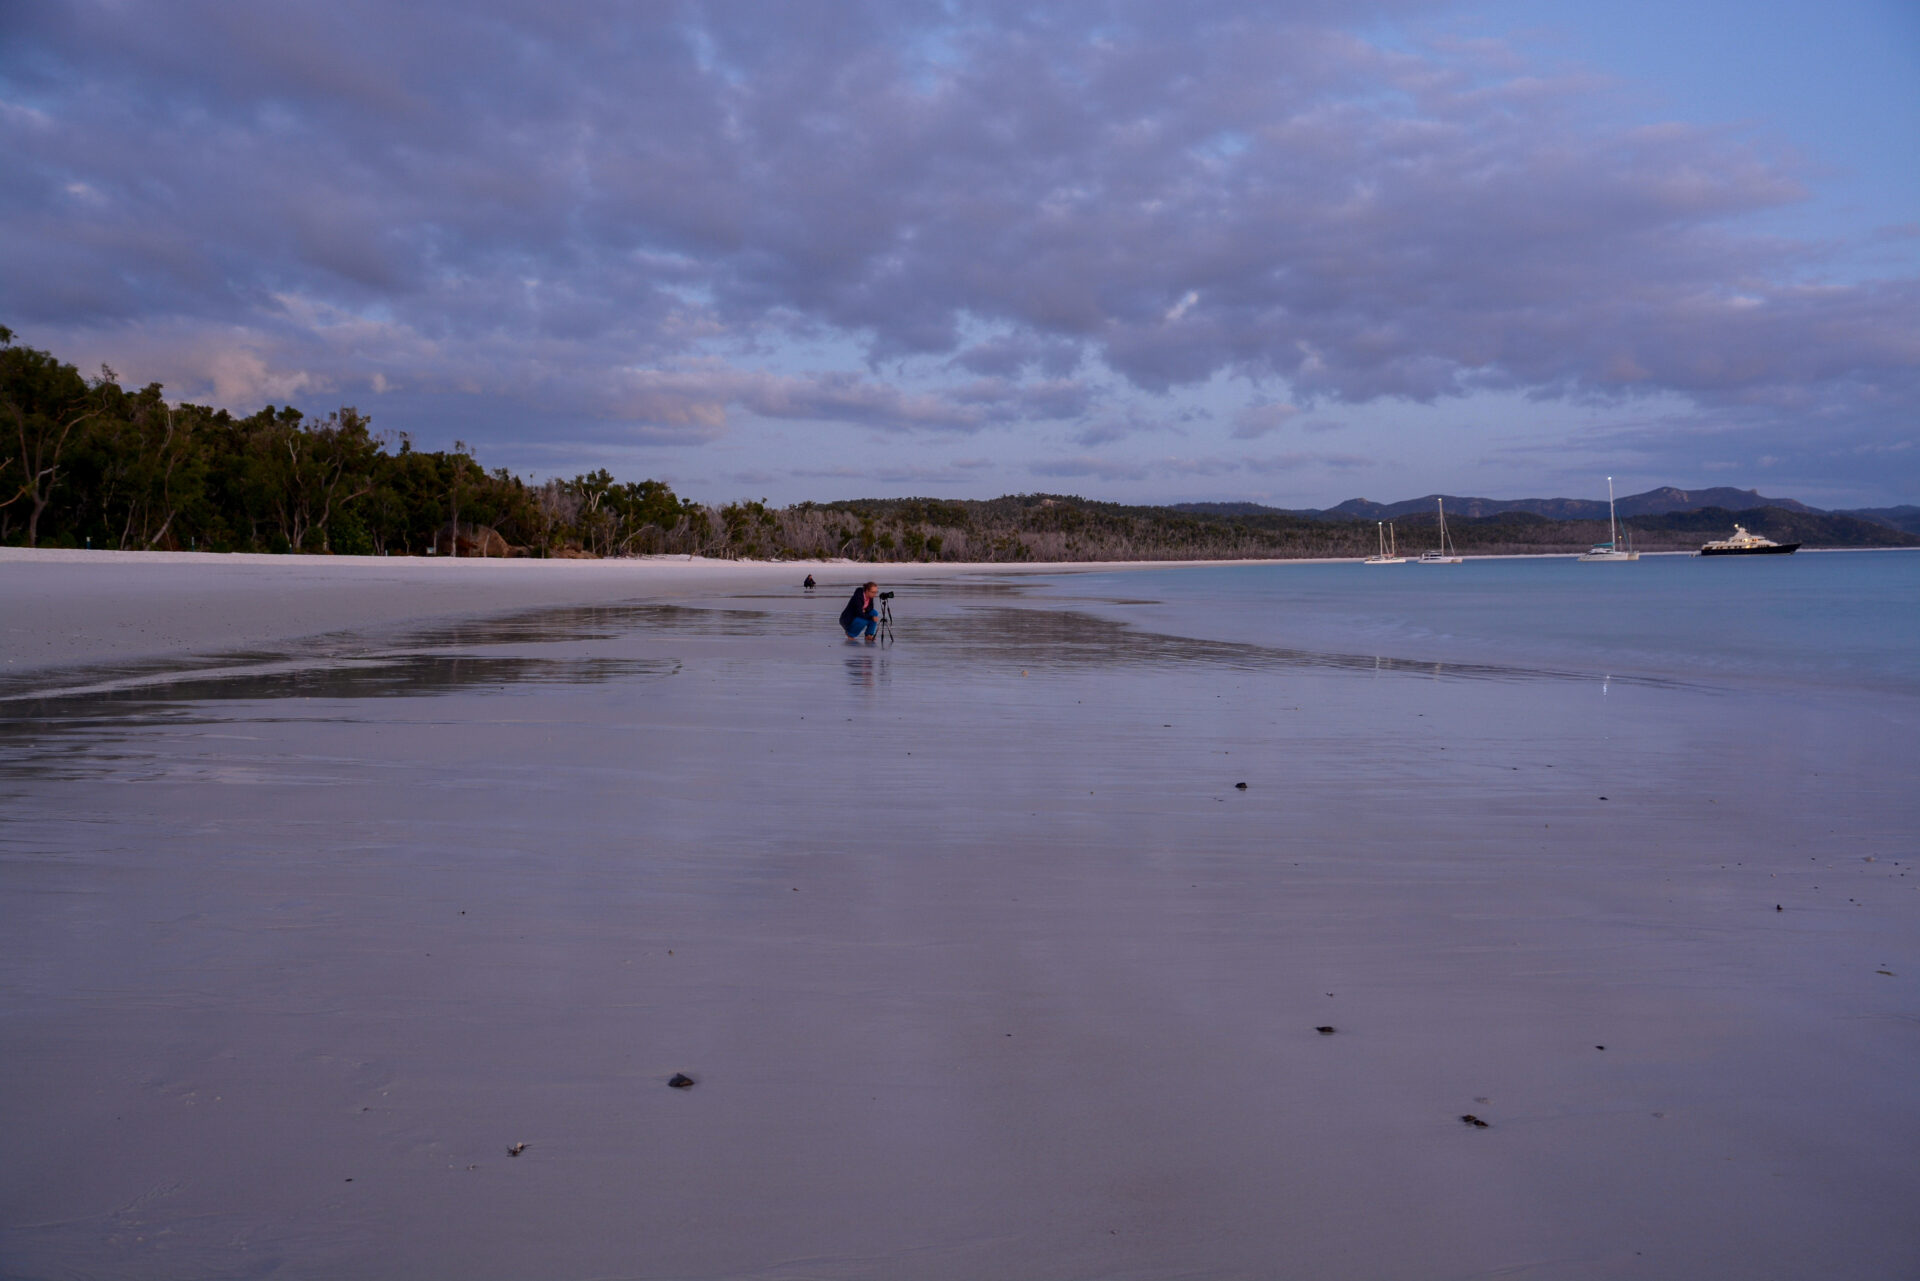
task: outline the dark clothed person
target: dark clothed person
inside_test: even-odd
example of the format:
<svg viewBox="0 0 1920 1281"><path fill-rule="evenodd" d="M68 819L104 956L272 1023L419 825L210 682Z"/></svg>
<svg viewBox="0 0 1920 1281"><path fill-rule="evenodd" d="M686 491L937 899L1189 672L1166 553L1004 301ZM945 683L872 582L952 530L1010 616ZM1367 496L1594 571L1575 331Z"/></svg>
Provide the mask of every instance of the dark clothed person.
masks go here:
<svg viewBox="0 0 1920 1281"><path fill-rule="evenodd" d="M873 604L878 584L870 582L854 590L839 618L839 622L849 639L864 637L870 640L875 636L878 616Z"/></svg>

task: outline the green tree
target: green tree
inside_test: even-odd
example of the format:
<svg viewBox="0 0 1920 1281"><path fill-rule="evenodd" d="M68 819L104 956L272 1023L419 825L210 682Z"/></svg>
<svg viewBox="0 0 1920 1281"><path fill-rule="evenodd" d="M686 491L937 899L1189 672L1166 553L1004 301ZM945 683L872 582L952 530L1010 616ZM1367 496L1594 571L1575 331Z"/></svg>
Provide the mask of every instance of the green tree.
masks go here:
<svg viewBox="0 0 1920 1281"><path fill-rule="evenodd" d="M177 543L176 528L187 511L200 507L204 494L205 464L195 433L207 411L195 406L171 407L164 401L160 384L154 383L133 394L110 392L104 410L78 444L85 450L88 510L76 513L82 529L97 523L99 542L126 550L144 550Z"/></svg>
<svg viewBox="0 0 1920 1281"><path fill-rule="evenodd" d="M90 384L72 367L46 353L13 345L13 332L0 326L0 426L11 438L7 465L0 478L7 485L0 509L7 509L24 500L27 505L26 533L28 546L38 546L40 523L52 502L60 480L63 457L78 428L100 415L109 390L118 394L112 371L103 365L100 378Z"/></svg>

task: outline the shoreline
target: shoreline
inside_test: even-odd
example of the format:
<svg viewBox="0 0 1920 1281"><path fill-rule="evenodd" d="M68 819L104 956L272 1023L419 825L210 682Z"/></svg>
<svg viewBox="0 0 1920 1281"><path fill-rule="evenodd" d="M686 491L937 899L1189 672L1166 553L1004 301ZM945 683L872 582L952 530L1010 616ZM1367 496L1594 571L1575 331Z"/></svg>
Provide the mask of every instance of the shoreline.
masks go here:
<svg viewBox="0 0 1920 1281"><path fill-rule="evenodd" d="M361 556L291 553L144 551L0 546L0 564L227 564L337 566L453 565L464 566L593 566L686 565L692 568L798 569L855 567L939 572L1062 572L1211 566L1361 564L1370 559L1366 556L1036 561L859 561L848 558L771 560L743 558L726 559L674 554L597 558ZM1582 550L1544 552L1458 553L1466 560L1578 559ZM1809 547L1802 545L1795 554L1872 552L1920 554L1920 546ZM1698 549L1642 549L1640 556L1698 556ZM1417 552L1404 556L1405 563L1416 563Z"/></svg>
<svg viewBox="0 0 1920 1281"><path fill-rule="evenodd" d="M775 588L800 590L799 577L811 573L820 579L819 600L877 573L896 583L932 582L976 575L1032 575L1190 566L1223 562L912 563L731 561L675 556L597 560L334 556L0 548L0 599L8 603L0 622L0 677L64 667L262 648L306 638L417 623L492 615L533 608L699 598Z"/></svg>
<svg viewBox="0 0 1920 1281"><path fill-rule="evenodd" d="M1166 560L1050 561L924 561L868 562L848 558L771 560L742 558L722 559L673 553L628 557L586 558L388 556L358 556L293 553L138 551L0 546L0 564L11 563L133 563L300 565L495 565L594 566L685 565L692 567L723 567L801 569L823 566L885 568L890 566L941 571L1110 569L1133 567L1170 567L1214 565L1359 563L1363 557L1309 557Z"/></svg>
<svg viewBox="0 0 1920 1281"><path fill-rule="evenodd" d="M872 576L899 585L984 576L1001 578L1177 569L1362 563L1357 557L1166 561L976 562L745 561L672 556L592 560L343 556L4 548L0 550L0 677L68 667L258 649L316 637L548 607L694 599L781 588L799 589L798 577L811 573L820 579L819 599ZM1570 554L1467 557L1468 561L1574 559ZM1648 557L1692 554L1647 552Z"/></svg>

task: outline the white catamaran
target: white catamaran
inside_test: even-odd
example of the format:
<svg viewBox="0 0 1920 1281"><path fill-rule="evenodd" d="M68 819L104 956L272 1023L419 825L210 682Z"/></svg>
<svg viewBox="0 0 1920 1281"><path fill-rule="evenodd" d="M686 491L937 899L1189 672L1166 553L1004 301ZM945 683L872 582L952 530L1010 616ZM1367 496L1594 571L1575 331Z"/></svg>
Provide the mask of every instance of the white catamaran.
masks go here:
<svg viewBox="0 0 1920 1281"><path fill-rule="evenodd" d="M1397 556L1397 544L1391 539L1391 526L1383 522L1377 522L1378 532L1380 536L1380 553L1365 560L1365 564L1405 564L1407 558Z"/></svg>
<svg viewBox="0 0 1920 1281"><path fill-rule="evenodd" d="M1439 522L1439 549L1422 553L1417 559L1417 564L1463 564L1463 558L1455 553L1447 534L1444 517L1444 498L1437 498Z"/></svg>
<svg viewBox="0 0 1920 1281"><path fill-rule="evenodd" d="M1589 552L1581 555L1578 559L1583 562L1638 561L1639 553L1630 549L1619 550L1617 526L1615 519L1613 481L1609 475L1608 479L1609 501L1609 539L1606 543L1594 545Z"/></svg>

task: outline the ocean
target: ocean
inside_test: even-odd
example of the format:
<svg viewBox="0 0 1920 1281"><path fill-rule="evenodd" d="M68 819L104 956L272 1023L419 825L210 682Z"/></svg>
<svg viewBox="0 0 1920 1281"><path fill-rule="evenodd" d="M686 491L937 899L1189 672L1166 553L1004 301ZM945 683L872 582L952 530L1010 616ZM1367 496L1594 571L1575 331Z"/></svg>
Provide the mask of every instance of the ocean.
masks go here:
<svg viewBox="0 0 1920 1281"><path fill-rule="evenodd" d="M1067 598L1129 592L1155 600L1115 615L1154 629L1412 661L1500 663L1601 677L1613 674L1754 688L1804 686L1903 695L1920 693L1920 555L1904 552L1843 551L1726 559L1651 553L1631 563L1582 563L1567 557L1476 559L1453 566L1326 564L1237 566L1074 576L1054 589Z"/></svg>

